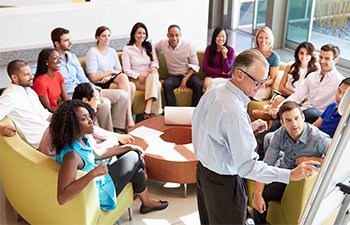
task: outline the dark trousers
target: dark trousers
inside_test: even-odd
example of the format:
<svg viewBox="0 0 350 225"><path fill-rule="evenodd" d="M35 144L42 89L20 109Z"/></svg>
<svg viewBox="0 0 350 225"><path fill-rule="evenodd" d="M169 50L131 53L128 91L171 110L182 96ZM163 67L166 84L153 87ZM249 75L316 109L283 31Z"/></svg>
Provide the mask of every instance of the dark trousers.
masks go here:
<svg viewBox="0 0 350 225"><path fill-rule="evenodd" d="M198 161L196 173L197 179L197 201L200 219L201 224L244 224L246 219L247 197L245 186L243 179L237 175L231 176L218 174L206 168Z"/></svg>
<svg viewBox="0 0 350 225"><path fill-rule="evenodd" d="M176 106L176 100L174 92L174 88L175 89L179 87L181 82L184 77L183 75L169 75L166 79L164 83L164 88L167 106ZM188 80L186 84L188 88L192 89L193 93L192 98L192 106L196 107L200 99L203 94L203 84L201 79L195 74L193 74Z"/></svg>
<svg viewBox="0 0 350 225"><path fill-rule="evenodd" d="M255 209L253 209L253 218L255 223L258 224L266 224L266 220L268 207L268 203L271 201L279 201L281 200L287 184L275 182L265 186L262 197L263 197L264 200L266 205L266 210L264 213L260 213Z"/></svg>
<svg viewBox="0 0 350 225"><path fill-rule="evenodd" d="M138 153L134 151L129 151L120 156L117 161L112 164L108 166L109 172L115 186L117 196L121 192L128 182L132 182L133 186L134 193L140 193L144 191L147 185L146 180L145 173L144 175L145 165L144 160L140 158Z"/></svg>

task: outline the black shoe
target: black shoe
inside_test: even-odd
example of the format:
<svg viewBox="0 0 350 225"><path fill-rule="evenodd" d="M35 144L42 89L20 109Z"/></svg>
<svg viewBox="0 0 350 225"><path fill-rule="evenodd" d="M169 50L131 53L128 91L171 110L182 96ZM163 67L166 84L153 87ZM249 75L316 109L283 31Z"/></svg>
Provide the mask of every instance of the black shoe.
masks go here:
<svg viewBox="0 0 350 225"><path fill-rule="evenodd" d="M145 113L144 111L143 116L143 118L144 120L154 117L154 114L150 113Z"/></svg>
<svg viewBox="0 0 350 225"><path fill-rule="evenodd" d="M158 210L162 210L166 208L167 208L168 204L168 201L163 201L159 200L160 204L159 206L147 206L141 205L140 210L141 214L145 214L150 212Z"/></svg>
<svg viewBox="0 0 350 225"><path fill-rule="evenodd" d="M114 128L116 127L113 128L114 132L121 134L127 134L127 133L126 129L118 128Z"/></svg>

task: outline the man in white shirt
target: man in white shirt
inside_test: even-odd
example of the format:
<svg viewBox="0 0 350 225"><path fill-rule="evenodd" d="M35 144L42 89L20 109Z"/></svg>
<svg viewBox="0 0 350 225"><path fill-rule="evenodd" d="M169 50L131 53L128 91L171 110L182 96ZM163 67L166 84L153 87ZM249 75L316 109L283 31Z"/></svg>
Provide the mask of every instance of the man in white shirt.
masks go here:
<svg viewBox="0 0 350 225"><path fill-rule="evenodd" d="M48 126L51 113L43 107L35 91L31 87L33 83L33 77L29 65L25 62L21 60L14 60L9 63L7 69L8 74L12 82L9 87L5 89L0 97L0 120L7 116L14 122L16 128L9 126L4 126L0 129L4 131L0 133L7 136L14 136L17 130L23 134L25 140L32 146L38 150L39 145L45 130Z"/></svg>
<svg viewBox="0 0 350 225"><path fill-rule="evenodd" d="M13 127L9 125L0 126L0 135L9 136L14 136L18 130L23 136L24 140L34 148L44 153L49 156L54 157L55 152L52 148L48 127L51 114L48 110L43 107L36 92L32 89L33 79L29 65L25 62L21 60L14 60L8 64L7 71L13 83L5 89L0 97L0 121L6 116L13 121L16 127ZM103 149L112 148L119 141L123 144L131 144L135 141L131 136L114 133L100 128L94 133L101 143L94 142L94 146L99 149Z"/></svg>
<svg viewBox="0 0 350 225"><path fill-rule="evenodd" d="M184 92L186 88L190 88L193 92L192 99L192 106L196 106L198 103L203 93L203 84L200 78L196 74L199 70L199 65L196 51L194 46L187 42L181 40L181 31L179 25L172 25L168 27L167 39L162 40L155 45L156 50L163 53L165 58L166 63L169 74L164 83L164 88L167 105L172 106L176 106L176 101L174 91L177 87L180 92Z"/></svg>
<svg viewBox="0 0 350 225"><path fill-rule="evenodd" d="M307 78L305 79L304 84L299 86L293 94L288 97L285 101L294 101L298 103L302 103L303 112L305 116L305 121L309 123L315 122L321 115L328 105L334 101L334 94L337 90L340 83L344 77L338 71L335 66L339 58L340 52L340 48L331 44L327 44L321 47L321 51L319 57L319 61L321 68L321 70L309 74ZM274 118L277 118L277 114L279 107L274 109L270 110L269 114ZM272 131L278 128L279 126L276 128L273 127Z"/></svg>

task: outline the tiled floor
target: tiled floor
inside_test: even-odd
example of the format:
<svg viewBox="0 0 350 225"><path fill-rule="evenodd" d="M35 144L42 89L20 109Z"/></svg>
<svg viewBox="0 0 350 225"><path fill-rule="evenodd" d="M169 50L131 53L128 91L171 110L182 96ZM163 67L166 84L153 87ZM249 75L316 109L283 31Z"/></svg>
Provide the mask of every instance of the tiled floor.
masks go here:
<svg viewBox="0 0 350 225"><path fill-rule="evenodd" d="M183 186L176 188L164 188L163 183L150 180L148 185L152 198L156 200L165 200L169 201L169 205L165 210L152 212L147 214L140 214L139 209L141 204L139 199L134 200L132 205L133 217L131 221L129 220L128 213L125 213L116 224L121 225L168 225L172 224L181 225L200 225L199 220L196 199L196 188L194 184L187 186L187 195L185 199L184 194L184 190ZM18 225L26 225L29 224L22 220L17 221L16 215L14 211L3 195L0 184L0 224L3 225L7 224Z"/></svg>
<svg viewBox="0 0 350 225"><path fill-rule="evenodd" d="M149 189L154 199L166 200L169 201L169 205L166 210L152 212L148 214L140 214L139 209L141 204L139 200L135 200L132 206L133 210L133 217L132 221L128 221L128 216L125 214L118 223L121 225L168 225L172 224L181 225L195 225L200 224L198 214L196 199L196 188L194 184L188 186L186 199L184 196L184 191L183 186L176 188L164 188L162 183L153 181L149 181Z"/></svg>
<svg viewBox="0 0 350 225"><path fill-rule="evenodd" d="M187 195L185 199L183 186L176 188L164 188L163 183L154 181L149 181L149 185L148 185L152 198L157 199L165 200L169 201L169 205L167 209L161 211L157 211L146 214L140 214L139 209L141 202L137 199L132 203L133 217L131 221L129 220L128 213L124 214L115 225L200 225L197 208L195 184L189 185L188 184ZM4 197L0 186L0 225L29 225L24 220L17 221L15 213ZM350 225L350 218L346 218L346 224Z"/></svg>

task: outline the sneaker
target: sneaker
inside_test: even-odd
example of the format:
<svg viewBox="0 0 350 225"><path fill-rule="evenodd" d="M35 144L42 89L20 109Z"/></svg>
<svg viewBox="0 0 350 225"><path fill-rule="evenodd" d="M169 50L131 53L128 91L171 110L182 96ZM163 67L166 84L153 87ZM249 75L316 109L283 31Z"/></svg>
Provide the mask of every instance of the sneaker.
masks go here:
<svg viewBox="0 0 350 225"><path fill-rule="evenodd" d="M245 223L245 225L255 225L255 223L253 219L252 218L248 218Z"/></svg>

